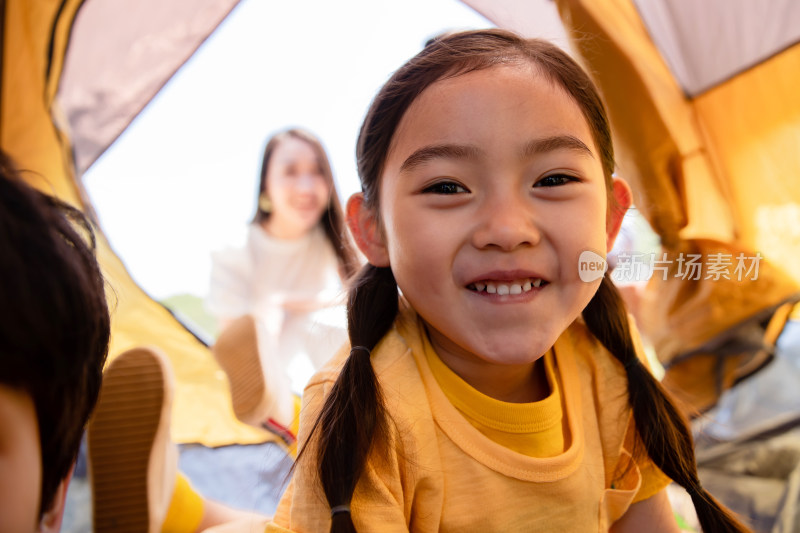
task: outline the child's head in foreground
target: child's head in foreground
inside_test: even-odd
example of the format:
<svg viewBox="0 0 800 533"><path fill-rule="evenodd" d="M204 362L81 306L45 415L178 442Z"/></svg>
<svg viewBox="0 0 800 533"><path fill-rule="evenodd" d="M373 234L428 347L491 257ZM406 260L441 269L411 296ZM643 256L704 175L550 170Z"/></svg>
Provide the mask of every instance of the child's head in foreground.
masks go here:
<svg viewBox="0 0 800 533"><path fill-rule="evenodd" d="M369 262L352 285L348 315L352 350L318 420L319 446L316 456L322 485L331 508L348 505L371 447L385 432L386 416L368 354L391 327L398 311L398 289L421 319L436 354L467 383L490 397L511 402L531 402L542 398L542 368L540 359L575 320L582 316L590 332L625 366L636 426L649 455L667 475L691 491L702 522L713 530L732 524L698 483L689 430L658 384L638 361L622 300L608 277L581 277L579 262L583 253L601 261L612 246L631 196L627 184L613 177L614 159L608 120L598 92L586 74L567 54L548 42L524 39L499 29L452 34L433 41L394 74L374 99L361 130L356 154L363 191L349 200L347 211L349 226ZM353 530L349 512L333 514L332 531Z"/></svg>
<svg viewBox="0 0 800 533"><path fill-rule="evenodd" d="M79 212L30 188L20 178L10 158L0 151L0 303L0 437L0 531L55 531L59 529L65 494L85 425L98 396L109 337L109 318L102 277L94 256L89 225Z"/></svg>

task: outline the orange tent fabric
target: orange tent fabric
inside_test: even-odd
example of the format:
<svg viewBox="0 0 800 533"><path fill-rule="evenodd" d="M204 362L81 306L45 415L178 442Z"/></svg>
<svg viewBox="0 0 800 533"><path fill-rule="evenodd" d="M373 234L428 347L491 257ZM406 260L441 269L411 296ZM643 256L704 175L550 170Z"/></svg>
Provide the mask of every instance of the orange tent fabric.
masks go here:
<svg viewBox="0 0 800 533"><path fill-rule="evenodd" d="M92 214L92 208L82 188L76 160L85 168L105 149L236 4L238 0L201 0L164 2L147 0L128 5L129 13L115 4L86 0L6 0L0 4L0 33L2 45L0 79L0 147L12 156L31 184ZM176 442L196 442L211 446L263 442L276 438L270 434L239 423L233 413L226 378L209 351L163 307L152 300L135 284L99 229L98 256L106 277L112 317L111 358L132 346L157 345L170 357L176 379L172 434ZM82 141L75 145L73 133Z"/></svg>

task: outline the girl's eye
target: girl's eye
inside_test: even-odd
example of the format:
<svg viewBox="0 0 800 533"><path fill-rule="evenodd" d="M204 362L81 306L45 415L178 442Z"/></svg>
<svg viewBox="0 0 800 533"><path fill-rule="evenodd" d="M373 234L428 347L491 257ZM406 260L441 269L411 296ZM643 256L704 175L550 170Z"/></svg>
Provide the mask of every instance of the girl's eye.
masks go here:
<svg viewBox="0 0 800 533"><path fill-rule="evenodd" d="M450 195L468 192L466 188L454 182L447 181L443 181L432 184L422 190L423 193L428 193L446 195Z"/></svg>
<svg viewBox="0 0 800 533"><path fill-rule="evenodd" d="M564 174L555 174L546 176L537 182L532 186L537 187L556 187L568 184L568 183L578 181L576 177Z"/></svg>

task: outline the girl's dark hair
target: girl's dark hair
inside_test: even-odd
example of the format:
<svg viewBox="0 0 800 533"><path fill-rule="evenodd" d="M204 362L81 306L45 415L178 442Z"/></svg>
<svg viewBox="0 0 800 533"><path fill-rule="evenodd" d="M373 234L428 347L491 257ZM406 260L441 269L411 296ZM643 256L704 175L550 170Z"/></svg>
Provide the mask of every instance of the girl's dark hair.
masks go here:
<svg viewBox="0 0 800 533"><path fill-rule="evenodd" d="M330 185L331 191L327 208L321 219L322 224L326 235L332 244L338 259L341 279L346 279L355 274L359 263L354 247L346 229L342 207L340 202L328 156L320 140L310 132L298 128L294 128L279 132L272 136L267 143L263 153L258 192L258 198L267 190L268 169L270 160L277 146L284 140L288 138L293 138L301 140L309 144L315 152L321 171ZM260 223L269 218L270 213L263 211L257 203L253 222Z"/></svg>
<svg viewBox="0 0 800 533"><path fill-rule="evenodd" d="M602 161L607 187L610 192L614 160L610 131L605 110L595 86L579 66L564 52L548 42L533 39L527 40L504 30L481 30L452 34L433 41L394 74L376 96L363 123L357 145L357 158L365 204L375 211L378 207L380 178L395 130L410 105L425 89L438 80L500 65L534 65L537 73L565 91L578 105L590 128ZM660 385L644 366L633 363L637 358L623 302L611 281L604 277L599 289L583 313L588 328L626 368L630 401L637 430L650 457L661 470L690 493L704 531L708 533L747 530L702 488L698 480L692 437L686 422ZM353 347L311 433L318 435L317 459L319 473L329 505L333 507L349 504L371 447L385 436L386 420L379 386L366 351ZM350 293L348 316L351 345L372 349L391 326L397 312L398 290L389 268L363 267ZM338 513L333 516L331 532L355 531L350 513Z"/></svg>
<svg viewBox="0 0 800 533"><path fill-rule="evenodd" d="M110 334L110 319L101 272L94 255L94 237L88 221L77 209L33 189L22 181L10 159L0 150L0 289L0 384L20 389L30 395L35 407L41 446L42 476L40 516L51 507L58 485L67 475L77 455L84 428L98 397Z"/></svg>

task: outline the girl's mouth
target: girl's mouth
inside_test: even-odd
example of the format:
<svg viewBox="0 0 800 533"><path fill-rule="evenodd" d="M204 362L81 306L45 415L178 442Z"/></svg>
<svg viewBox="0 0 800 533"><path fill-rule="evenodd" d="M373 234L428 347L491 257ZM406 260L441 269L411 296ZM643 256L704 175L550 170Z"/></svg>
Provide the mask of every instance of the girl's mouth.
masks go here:
<svg viewBox="0 0 800 533"><path fill-rule="evenodd" d="M541 287L549 283L539 278L525 278L523 279L508 281L496 281L488 280L472 283L467 286L469 290L480 293L503 295L516 295L531 291L532 289Z"/></svg>

